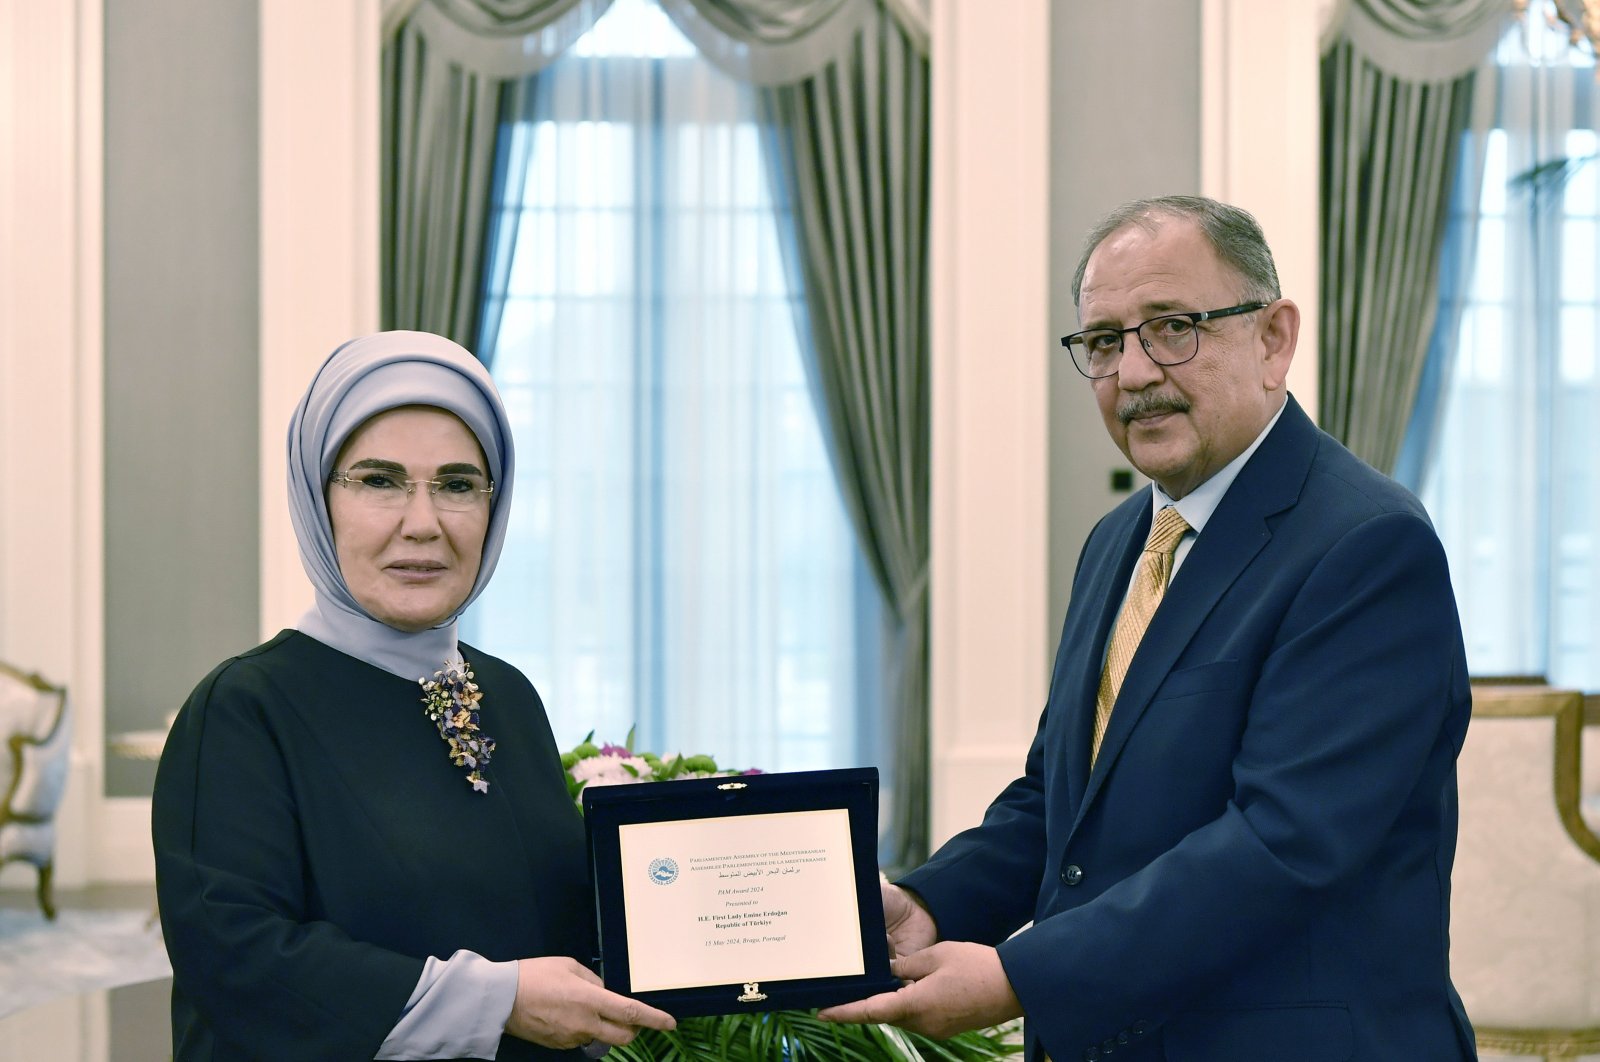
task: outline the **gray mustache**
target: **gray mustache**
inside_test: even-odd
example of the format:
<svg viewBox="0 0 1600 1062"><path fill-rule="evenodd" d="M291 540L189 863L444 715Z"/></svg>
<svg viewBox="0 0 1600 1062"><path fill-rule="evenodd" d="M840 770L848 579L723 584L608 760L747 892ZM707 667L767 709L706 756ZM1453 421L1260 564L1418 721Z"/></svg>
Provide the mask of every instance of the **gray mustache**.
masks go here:
<svg viewBox="0 0 1600 1062"><path fill-rule="evenodd" d="M1154 414L1175 413L1187 413L1190 408L1190 404L1179 398L1161 395L1141 395L1130 400L1117 410L1117 418L1125 426L1137 417Z"/></svg>

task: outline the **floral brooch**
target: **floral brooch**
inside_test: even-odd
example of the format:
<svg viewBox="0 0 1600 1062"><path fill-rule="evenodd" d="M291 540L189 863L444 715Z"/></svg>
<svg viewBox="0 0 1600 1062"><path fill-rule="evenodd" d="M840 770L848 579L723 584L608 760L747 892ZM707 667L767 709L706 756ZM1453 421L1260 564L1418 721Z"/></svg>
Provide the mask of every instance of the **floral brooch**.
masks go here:
<svg viewBox="0 0 1600 1062"><path fill-rule="evenodd" d="M474 675L467 663L463 661L435 672L433 680L419 679L425 693L423 700L426 713L448 745L450 757L455 766L468 768L467 779L475 792L487 793L490 784L481 773L488 765L496 746L495 740L479 731L479 704L483 695L473 681Z"/></svg>

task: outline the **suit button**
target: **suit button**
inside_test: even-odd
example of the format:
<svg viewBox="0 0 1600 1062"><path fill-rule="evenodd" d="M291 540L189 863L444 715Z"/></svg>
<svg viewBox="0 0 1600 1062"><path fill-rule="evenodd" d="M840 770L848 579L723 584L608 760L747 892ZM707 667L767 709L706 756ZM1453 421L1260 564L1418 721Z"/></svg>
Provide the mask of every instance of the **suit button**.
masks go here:
<svg viewBox="0 0 1600 1062"><path fill-rule="evenodd" d="M1092 1046L1085 1050L1083 1057L1084 1062L1099 1062L1101 1055L1099 1048Z"/></svg>
<svg viewBox="0 0 1600 1062"><path fill-rule="evenodd" d="M1119 1032L1116 1040L1119 1045L1125 1046L1132 1042L1129 1030L1124 1030Z"/></svg>
<svg viewBox="0 0 1600 1062"><path fill-rule="evenodd" d="M1069 864L1063 870L1061 874L1061 879L1063 883L1069 886L1076 886L1083 880L1084 874L1083 870L1077 864Z"/></svg>
<svg viewBox="0 0 1600 1062"><path fill-rule="evenodd" d="M1109 1056L1115 1053L1117 1046L1117 1042L1114 1038L1109 1038L1101 1043L1102 1056Z"/></svg>
<svg viewBox="0 0 1600 1062"><path fill-rule="evenodd" d="M1132 1034L1136 1037L1143 1037L1149 1030L1150 1026L1148 1022L1143 1020L1138 1020L1131 1027Z"/></svg>

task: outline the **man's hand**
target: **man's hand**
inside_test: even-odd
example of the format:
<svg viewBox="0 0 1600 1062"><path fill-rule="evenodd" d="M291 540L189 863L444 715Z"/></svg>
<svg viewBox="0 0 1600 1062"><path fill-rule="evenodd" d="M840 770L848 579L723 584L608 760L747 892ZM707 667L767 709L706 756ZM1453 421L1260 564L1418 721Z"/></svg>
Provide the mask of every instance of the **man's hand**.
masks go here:
<svg viewBox="0 0 1600 1062"><path fill-rule="evenodd" d="M675 1021L669 1014L604 989L601 978L569 957L524 958L518 962L518 987L514 1005L505 1027L507 1033L549 1048L567 1049L597 1042L619 1046L633 1041L640 1026L663 1030L675 1029Z"/></svg>
<svg viewBox="0 0 1600 1062"><path fill-rule="evenodd" d="M902 989L820 1011L817 1016L826 1021L893 1024L941 1040L965 1031L992 1026L1022 1015L1022 1009L994 948L974 943L947 941L930 946L891 963L892 973L908 982Z"/></svg>
<svg viewBox="0 0 1600 1062"><path fill-rule="evenodd" d="M934 944L938 938L936 925L931 915L910 891L890 883L880 876L880 881L886 928L892 958L909 956Z"/></svg>

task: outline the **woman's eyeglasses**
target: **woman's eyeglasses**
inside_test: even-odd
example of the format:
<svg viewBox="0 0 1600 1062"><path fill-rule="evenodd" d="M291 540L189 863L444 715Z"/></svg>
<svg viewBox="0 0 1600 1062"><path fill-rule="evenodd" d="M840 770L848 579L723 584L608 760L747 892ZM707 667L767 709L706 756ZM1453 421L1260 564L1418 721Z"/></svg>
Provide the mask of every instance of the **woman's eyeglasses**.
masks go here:
<svg viewBox="0 0 1600 1062"><path fill-rule="evenodd" d="M451 473L428 479L410 479L393 470L377 468L354 468L331 475L329 481L350 490L359 502L379 508L396 509L405 507L417 486L426 485L434 505L440 509L450 511L470 511L486 505L494 489L494 483L483 475L474 473Z"/></svg>

